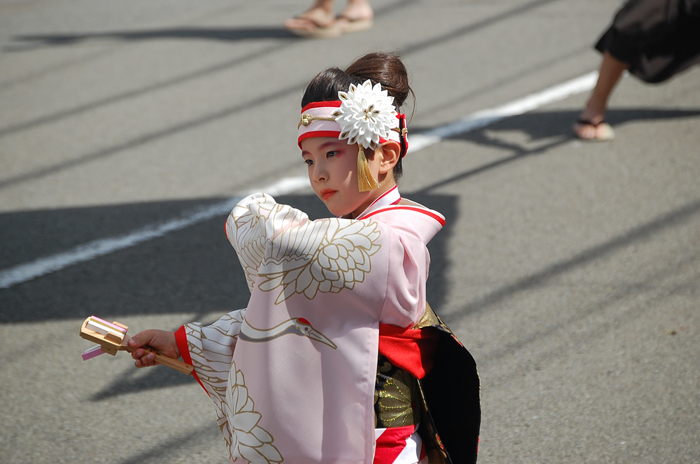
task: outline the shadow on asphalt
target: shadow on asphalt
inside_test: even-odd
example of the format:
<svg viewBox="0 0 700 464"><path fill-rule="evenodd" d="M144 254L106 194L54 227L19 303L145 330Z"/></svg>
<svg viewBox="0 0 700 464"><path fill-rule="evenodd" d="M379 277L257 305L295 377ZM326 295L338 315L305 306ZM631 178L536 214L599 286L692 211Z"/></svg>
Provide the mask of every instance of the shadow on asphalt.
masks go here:
<svg viewBox="0 0 700 464"><path fill-rule="evenodd" d="M184 375L172 369L162 366L147 369L145 374L136 369L125 370L119 377L115 377L107 387L100 391L95 393L90 397L90 401L97 402L123 395L158 389L190 385L195 381L192 376ZM166 330L175 330L178 328L162 328Z"/></svg>
<svg viewBox="0 0 700 464"><path fill-rule="evenodd" d="M194 314L193 320L198 321L212 313L224 313L247 306L249 291L235 252L224 236L225 215L161 237L70 267L0 291L0 323L24 323L68 319L81 319L92 315L119 320L129 325L128 317L134 315L177 314ZM65 251L94 240L122 235L154 223L163 222L195 208L219 202L223 199L209 199L205 201L180 201L0 214L0 271ZM431 304L439 311L445 294L444 271L449 261L446 249L457 214L456 198L449 196L418 194L409 197L443 213L447 219L447 225L429 245L432 258L431 274L428 289ZM311 218L328 217L325 207L314 195L278 196L277 201L292 205L308 213Z"/></svg>
<svg viewBox="0 0 700 464"><path fill-rule="evenodd" d="M417 193L426 193L449 184L466 180L472 177L528 157L545 153L574 139L572 126L581 111L549 111L528 113L500 121L484 128L448 138L452 140L461 140L505 151L507 155L492 162L453 176L423 188ZM672 119L700 117L700 109L663 109L638 108L634 109L616 109L607 111L606 119L614 128L640 121L656 121ZM523 133L530 137L527 144L510 143L492 135L497 133L515 131ZM432 127L414 127L411 132L420 133L429 131Z"/></svg>
<svg viewBox="0 0 700 464"><path fill-rule="evenodd" d="M16 37L15 41L47 46L73 45L81 42L99 40L142 41L158 39L209 40L230 42L250 40L279 39L299 39L299 37L291 33L283 27L226 28L173 28L142 31L121 31L69 34L24 35Z"/></svg>
<svg viewBox="0 0 700 464"><path fill-rule="evenodd" d="M223 439L214 420L212 423L202 427L187 432L168 440L161 441L158 445L153 445L150 450L138 454L120 461L119 464L142 464L151 462L155 463L170 462L176 462L178 457L181 457L181 450L186 449L207 439L213 435L212 430L220 440L220 445L224 446Z"/></svg>

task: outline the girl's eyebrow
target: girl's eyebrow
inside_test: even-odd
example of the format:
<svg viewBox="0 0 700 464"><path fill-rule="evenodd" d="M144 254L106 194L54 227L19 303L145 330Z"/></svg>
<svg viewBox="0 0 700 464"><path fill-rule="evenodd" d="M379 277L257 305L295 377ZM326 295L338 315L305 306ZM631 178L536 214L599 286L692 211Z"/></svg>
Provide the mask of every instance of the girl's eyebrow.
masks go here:
<svg viewBox="0 0 700 464"><path fill-rule="evenodd" d="M318 147L320 151L326 149L330 146L336 146L341 142L343 141L339 140L332 140L322 144ZM301 156L303 157L305 154L309 154L311 153L307 150L302 150Z"/></svg>
<svg viewBox="0 0 700 464"><path fill-rule="evenodd" d="M332 140L327 142L326 142L319 146L320 149L324 149L328 147L329 146L334 146L340 143L342 141L338 140Z"/></svg>

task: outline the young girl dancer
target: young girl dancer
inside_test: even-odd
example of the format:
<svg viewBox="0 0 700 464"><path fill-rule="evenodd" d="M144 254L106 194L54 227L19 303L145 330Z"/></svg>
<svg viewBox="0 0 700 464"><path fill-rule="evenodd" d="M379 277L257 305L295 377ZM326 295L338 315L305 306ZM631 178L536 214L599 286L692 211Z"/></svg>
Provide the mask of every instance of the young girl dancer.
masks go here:
<svg viewBox="0 0 700 464"><path fill-rule="evenodd" d="M227 217L226 233L244 268L251 295L247 308L229 313L210 326L187 324L174 333L152 330L139 333L129 343L134 347L148 345L194 366L197 379L212 399L233 462L308 464L475 462L480 416L478 378L473 360L426 304L426 283L430 258L425 244L445 225L443 215L401 197L396 184L408 146L405 116L397 112L411 92L405 67L398 56L376 53L363 56L345 70L328 68L313 79L304 94L297 141L314 191L335 218L311 221L306 214L260 193L244 198ZM154 365L153 355L139 348L132 353L138 367Z"/></svg>

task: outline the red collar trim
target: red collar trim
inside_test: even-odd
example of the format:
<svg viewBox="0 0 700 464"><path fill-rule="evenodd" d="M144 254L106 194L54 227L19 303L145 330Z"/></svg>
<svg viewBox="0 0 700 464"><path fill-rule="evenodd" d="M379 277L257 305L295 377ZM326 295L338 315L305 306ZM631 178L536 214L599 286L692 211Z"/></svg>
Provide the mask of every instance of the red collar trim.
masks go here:
<svg viewBox="0 0 700 464"><path fill-rule="evenodd" d="M367 207L363 213L359 215L356 219L364 219L369 214L373 214L373 212L380 208L398 204L401 200L401 196L398 190L398 186L396 185L389 190L381 195L376 199Z"/></svg>
<svg viewBox="0 0 700 464"><path fill-rule="evenodd" d="M360 218L362 219L366 219L377 214L384 212L396 210L407 210L421 213L426 215L436 220L440 225L444 227L446 223L444 217L441 216L429 210L422 208L412 206L396 205L389 205L389 206L370 212Z"/></svg>

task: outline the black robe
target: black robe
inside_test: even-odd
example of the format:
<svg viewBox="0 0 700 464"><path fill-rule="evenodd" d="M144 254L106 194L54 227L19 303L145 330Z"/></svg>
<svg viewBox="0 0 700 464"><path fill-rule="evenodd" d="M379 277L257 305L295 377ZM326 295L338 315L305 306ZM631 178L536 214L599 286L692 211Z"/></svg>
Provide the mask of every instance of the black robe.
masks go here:
<svg viewBox="0 0 700 464"><path fill-rule="evenodd" d="M629 65L629 72L645 82L652 83L662 82L691 66L700 62L700 0L629 0L617 13L610 28L604 33L594 48L601 52L607 51L615 58Z"/></svg>

